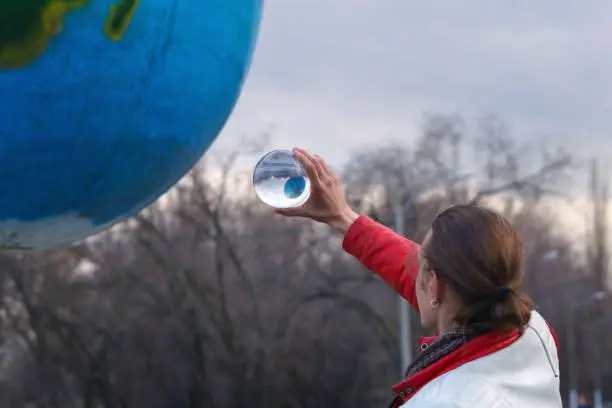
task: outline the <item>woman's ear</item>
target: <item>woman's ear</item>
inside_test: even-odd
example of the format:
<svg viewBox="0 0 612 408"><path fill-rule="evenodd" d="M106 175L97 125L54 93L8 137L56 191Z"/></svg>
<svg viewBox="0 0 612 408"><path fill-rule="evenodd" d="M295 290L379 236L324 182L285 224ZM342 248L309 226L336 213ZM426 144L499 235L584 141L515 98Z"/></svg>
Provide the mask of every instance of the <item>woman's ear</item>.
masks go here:
<svg viewBox="0 0 612 408"><path fill-rule="evenodd" d="M431 286L432 294L435 299L439 301L441 301L445 295L446 289L446 285L439 279L434 271L432 271L431 274Z"/></svg>

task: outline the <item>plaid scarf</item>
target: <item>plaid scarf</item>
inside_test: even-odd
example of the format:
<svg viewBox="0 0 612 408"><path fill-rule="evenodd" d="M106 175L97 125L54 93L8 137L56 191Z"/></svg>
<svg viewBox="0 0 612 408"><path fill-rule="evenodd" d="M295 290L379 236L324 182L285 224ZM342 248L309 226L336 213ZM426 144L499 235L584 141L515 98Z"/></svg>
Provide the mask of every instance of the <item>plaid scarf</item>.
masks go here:
<svg viewBox="0 0 612 408"><path fill-rule="evenodd" d="M405 376L407 378L426 368L443 357L451 353L476 336L480 331L469 328L461 328L457 327L442 335L437 338L424 350L419 353L416 358L406 369Z"/></svg>
<svg viewBox="0 0 612 408"><path fill-rule="evenodd" d="M420 352L416 358L407 368L404 377L408 378L423 370L440 359L450 354L469 341L483 333L483 330L480 330L476 325L465 328L455 328L437 338L424 350ZM391 404L390 408L400 406L402 402L397 396Z"/></svg>

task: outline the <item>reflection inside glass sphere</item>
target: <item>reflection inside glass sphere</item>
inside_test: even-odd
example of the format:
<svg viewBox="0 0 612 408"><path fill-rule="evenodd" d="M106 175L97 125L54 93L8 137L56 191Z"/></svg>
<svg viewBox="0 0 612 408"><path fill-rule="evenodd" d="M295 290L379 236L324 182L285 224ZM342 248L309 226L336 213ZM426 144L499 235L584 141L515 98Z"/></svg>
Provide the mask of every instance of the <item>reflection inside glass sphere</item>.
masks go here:
<svg viewBox="0 0 612 408"><path fill-rule="evenodd" d="M263 156L255 167L253 178L253 184L258 198L266 204L274 208L292 208L297 207L305 203L308 199L310 195L310 181L303 166L296 160L291 151L287 150L274 150Z"/></svg>

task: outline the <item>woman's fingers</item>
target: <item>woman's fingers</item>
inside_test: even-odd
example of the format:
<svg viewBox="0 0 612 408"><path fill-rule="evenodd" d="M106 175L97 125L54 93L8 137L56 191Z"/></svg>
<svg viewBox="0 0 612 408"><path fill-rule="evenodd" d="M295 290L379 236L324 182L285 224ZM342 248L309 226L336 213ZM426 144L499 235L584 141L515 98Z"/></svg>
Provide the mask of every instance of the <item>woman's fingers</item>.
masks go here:
<svg viewBox="0 0 612 408"><path fill-rule="evenodd" d="M334 183L337 179L336 175L320 156L316 155L312 155L303 149L299 148L294 148L293 153L295 157L303 166L312 183L313 199L309 200L302 206L296 208L282 209L277 209L274 211L278 214L290 217L304 217L316 219L330 211L329 195L333 190Z"/></svg>
<svg viewBox="0 0 612 408"><path fill-rule="evenodd" d="M324 176L330 179L334 179L336 175L329 165L327 164L323 158L317 155L313 156L317 159L319 165L317 168L319 172L320 177Z"/></svg>
<svg viewBox="0 0 612 408"><path fill-rule="evenodd" d="M303 166L308 176L311 180L311 182L316 183L320 182L320 177L316 166L312 157L305 150L295 148L293 153L295 157Z"/></svg>
<svg viewBox="0 0 612 408"><path fill-rule="evenodd" d="M326 163L323 158L317 155L311 155L303 149L295 148L294 151L294 155L304 166L315 187L318 186L328 185L338 178L330 167Z"/></svg>
<svg viewBox="0 0 612 408"><path fill-rule="evenodd" d="M311 155L303 149L299 148L294 148L293 151L294 155L298 161L300 161L306 170L307 173L312 182L316 185L329 184L338 178L337 177L329 165L325 161L323 158L317 155Z"/></svg>
<svg viewBox="0 0 612 408"><path fill-rule="evenodd" d="M317 170L317 172L321 180L325 182L329 180L331 176L328 171L327 166L321 157L317 155L314 155L314 163Z"/></svg>

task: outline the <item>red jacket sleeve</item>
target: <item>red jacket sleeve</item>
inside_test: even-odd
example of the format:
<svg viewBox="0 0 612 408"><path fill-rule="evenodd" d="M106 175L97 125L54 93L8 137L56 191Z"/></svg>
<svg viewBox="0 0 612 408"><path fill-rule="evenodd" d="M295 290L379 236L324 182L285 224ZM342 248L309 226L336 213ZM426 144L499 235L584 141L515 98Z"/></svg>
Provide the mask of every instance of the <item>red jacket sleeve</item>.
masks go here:
<svg viewBox="0 0 612 408"><path fill-rule="evenodd" d="M415 281L419 270L418 266L417 255L420 249L419 245L397 234L390 229L365 216L361 216L350 227L343 241L344 250L355 257L366 267L378 275L389 285L411 304L414 308L418 310L415 291Z"/></svg>

